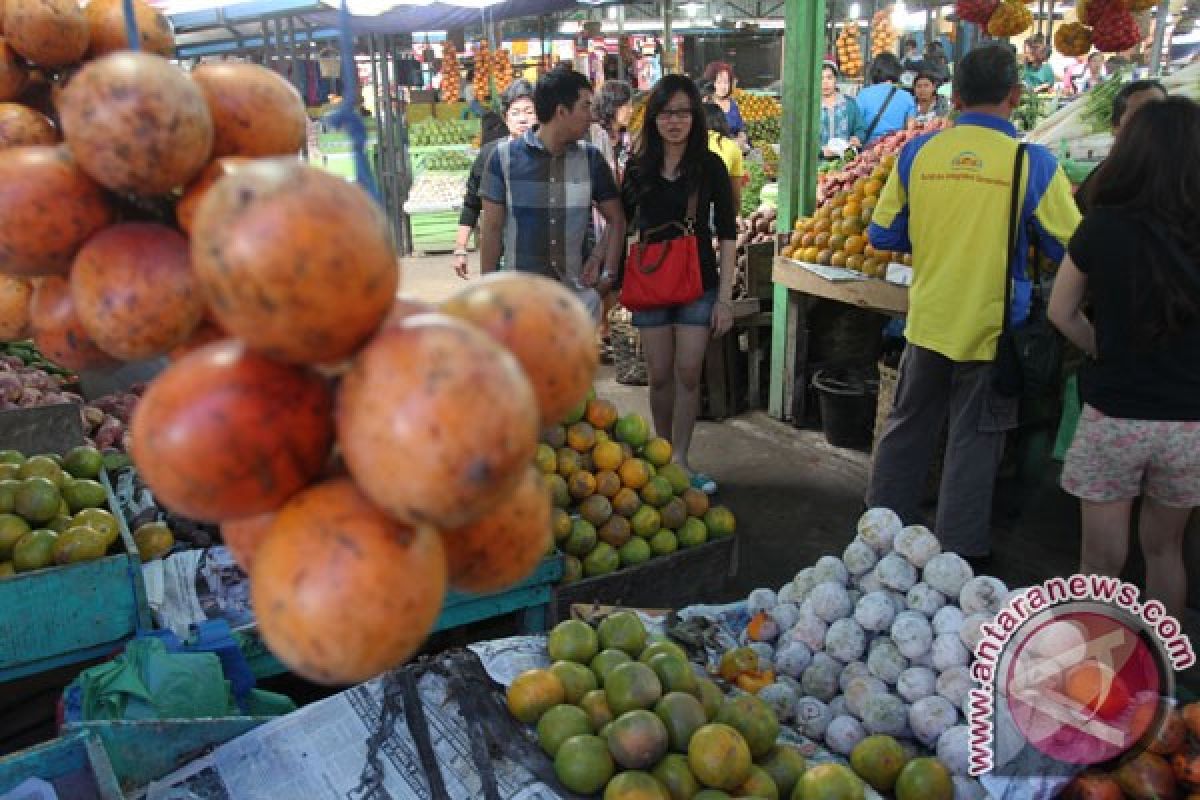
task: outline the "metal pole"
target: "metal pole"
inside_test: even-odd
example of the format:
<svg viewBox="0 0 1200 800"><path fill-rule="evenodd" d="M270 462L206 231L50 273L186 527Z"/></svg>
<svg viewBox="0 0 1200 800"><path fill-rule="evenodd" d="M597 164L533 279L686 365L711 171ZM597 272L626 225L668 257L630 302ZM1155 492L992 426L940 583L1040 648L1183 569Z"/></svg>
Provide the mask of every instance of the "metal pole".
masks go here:
<svg viewBox="0 0 1200 800"><path fill-rule="evenodd" d="M622 48L624 44L625 36L625 9L624 4L617 6L617 21L618 55L618 79L632 83L634 77L627 74Z"/></svg>
<svg viewBox="0 0 1200 800"><path fill-rule="evenodd" d="M663 58L662 71L664 75L675 72L675 52L673 36L672 4L671 0L662 0L663 30L664 39L663 46Z"/></svg>
<svg viewBox="0 0 1200 800"><path fill-rule="evenodd" d="M1155 27L1151 57L1149 66L1151 75L1156 76L1160 74L1163 68L1162 55L1166 39L1165 35L1170 8L1170 0L1161 0L1156 10Z"/></svg>
<svg viewBox="0 0 1200 800"><path fill-rule="evenodd" d="M817 176L817 156L820 133L820 92L823 51L820 45L824 28L825 5L821 2L792 2L787 4L784 45L783 84L789 89L783 93L784 110L780 160L780 184L777 224L779 232L790 231L796 217L811 213L815 208ZM769 413L777 419L791 413L791 408L785 408L785 378L793 372L787 362L787 354L794 354L795 342L788 342L789 328L794 330L797 311L790 290L777 283L774 288Z"/></svg>

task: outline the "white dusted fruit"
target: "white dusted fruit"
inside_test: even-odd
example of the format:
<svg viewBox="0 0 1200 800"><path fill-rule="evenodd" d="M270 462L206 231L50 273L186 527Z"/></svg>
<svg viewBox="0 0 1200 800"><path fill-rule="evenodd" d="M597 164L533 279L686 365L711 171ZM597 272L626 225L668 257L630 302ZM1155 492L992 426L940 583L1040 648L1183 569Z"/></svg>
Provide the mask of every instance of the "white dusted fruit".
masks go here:
<svg viewBox="0 0 1200 800"><path fill-rule="evenodd" d="M964 776L968 774L970 753L969 734L969 728L965 725L956 725L944 731L938 740L936 750L937 757L949 771L953 775Z"/></svg>
<svg viewBox="0 0 1200 800"><path fill-rule="evenodd" d="M825 742L831 750L841 755L848 756L859 742L866 737L866 733L859 720L851 716L840 716L833 719L829 724L825 734Z"/></svg>
<svg viewBox="0 0 1200 800"><path fill-rule="evenodd" d="M873 508L864 513L860 519L857 526L858 532L865 542L869 544L881 556L889 553L892 549L895 536L902 530L903 526L899 517L894 511L884 508Z"/></svg>
<svg viewBox="0 0 1200 800"><path fill-rule="evenodd" d="M827 703L838 693L838 675L842 666L836 660L824 653L819 652L814 654L812 661L803 674L801 680L802 689L805 695L815 697Z"/></svg>
<svg viewBox="0 0 1200 800"><path fill-rule="evenodd" d="M861 626L853 618L845 618L834 621L828 628L825 643L825 651L834 658L844 663L855 661L864 654L866 646L866 634Z"/></svg>
<svg viewBox="0 0 1200 800"><path fill-rule="evenodd" d="M841 560L834 556L827 555L820 558L814 566L813 580L815 585L827 582L834 582L846 587L849 581L849 575L847 567Z"/></svg>
<svg viewBox="0 0 1200 800"><path fill-rule="evenodd" d="M919 569L924 567L932 558L941 552L941 546L935 535L924 526L917 525L903 528L894 541L894 550Z"/></svg>
<svg viewBox="0 0 1200 800"><path fill-rule="evenodd" d="M953 800L985 800L990 796L986 790L978 780L969 776L952 775L952 779L954 790Z"/></svg>
<svg viewBox="0 0 1200 800"><path fill-rule="evenodd" d="M936 691L937 674L931 668L920 666L912 666L902 672L896 683L896 691L906 702L913 703L920 699L934 695Z"/></svg>
<svg viewBox="0 0 1200 800"><path fill-rule="evenodd" d="M798 572L792 582L794 587L795 595L793 602L802 603L807 597L809 593L816 584L815 577L815 571L813 567L807 567Z"/></svg>
<svg viewBox="0 0 1200 800"><path fill-rule="evenodd" d="M799 606L791 603L780 603L768 611L768 615L776 624L780 631L786 631L791 629L795 624L799 617Z"/></svg>
<svg viewBox="0 0 1200 800"><path fill-rule="evenodd" d="M938 675L935 688L938 695L944 698L966 714L968 708L970 691L974 684L968 666L956 666L942 672Z"/></svg>
<svg viewBox="0 0 1200 800"><path fill-rule="evenodd" d="M813 588L807 600L816 616L825 622L830 623L849 616L853 610L845 586L833 581L828 581L819 584Z"/></svg>
<svg viewBox="0 0 1200 800"><path fill-rule="evenodd" d="M968 666L970 657L968 651L957 634L940 634L934 638L932 650L933 664L935 669L941 672L957 666Z"/></svg>
<svg viewBox="0 0 1200 800"><path fill-rule="evenodd" d="M805 643L793 639L784 643L775 652L775 664L777 671L794 679L800 680L805 669L810 665L812 658L812 651Z"/></svg>
<svg viewBox="0 0 1200 800"><path fill-rule="evenodd" d="M955 553L948 553L944 552L933 557L925 566L922 573L922 580L935 589L948 597L958 597L963 587L974 575L972 568L964 559Z"/></svg>
<svg viewBox="0 0 1200 800"><path fill-rule="evenodd" d="M889 684L893 684L898 680L899 676L910 665L895 644L890 638L875 640L867 659L867 663L871 674Z"/></svg>
<svg viewBox="0 0 1200 800"><path fill-rule="evenodd" d="M965 618L959 630L960 639L969 652L973 653L983 637L982 626L994 620L994 615L986 612L971 614Z"/></svg>
<svg viewBox="0 0 1200 800"><path fill-rule="evenodd" d="M832 699L828 705L832 717L842 716L850 713L847 706L845 695L839 694Z"/></svg>
<svg viewBox="0 0 1200 800"><path fill-rule="evenodd" d="M933 631L928 619L921 612L905 611L897 614L890 631L891 637L900 653L906 658L914 658L925 652L929 651L933 643Z"/></svg>
<svg viewBox="0 0 1200 800"><path fill-rule="evenodd" d="M757 692L758 698L771 708L778 720L782 723L790 723L795 717L798 699L796 692L788 686L782 683L776 682L764 687Z"/></svg>
<svg viewBox="0 0 1200 800"><path fill-rule="evenodd" d="M997 614L1003 607L1008 595L1008 588L1003 582L996 578L989 576L977 576L966 582L960 591L959 598L959 605L965 613L969 615L982 612Z"/></svg>
<svg viewBox="0 0 1200 800"><path fill-rule="evenodd" d="M915 737L926 746L931 748L935 746L943 732L955 725L958 720L958 708L939 695L932 695L915 701L909 710L908 717L909 725Z"/></svg>
<svg viewBox="0 0 1200 800"><path fill-rule="evenodd" d="M794 581L790 581L780 588L777 593L777 600L779 604L793 604L798 605L803 599L798 593Z"/></svg>
<svg viewBox="0 0 1200 800"><path fill-rule="evenodd" d="M918 576L917 569L902 556L894 553L889 553L880 560L875 569L880 581L886 588L900 592L907 592L917 581Z"/></svg>
<svg viewBox="0 0 1200 800"><path fill-rule="evenodd" d="M888 686L878 678L869 675L852 679L846 687L844 694L846 701L846 709L853 715L861 719L864 713L867 698L874 694L888 694Z"/></svg>
<svg viewBox="0 0 1200 800"><path fill-rule="evenodd" d="M759 588L750 592L747 601L747 609L749 613L754 614L769 611L775 607L778 603L777 597L775 592L768 588Z"/></svg>
<svg viewBox="0 0 1200 800"><path fill-rule="evenodd" d="M876 568L872 568L858 578L857 583L859 589L865 594L881 591L886 589L879 578L878 573Z"/></svg>
<svg viewBox="0 0 1200 800"><path fill-rule="evenodd" d="M906 600L908 608L914 611L918 611L926 616L931 617L947 603L947 598L940 592L923 582L918 582L906 593Z"/></svg>
<svg viewBox="0 0 1200 800"><path fill-rule="evenodd" d="M792 640L801 642L808 646L813 652L822 649L827 631L827 624L813 612L810 607L806 608L802 607L797 620L789 635Z"/></svg>
<svg viewBox="0 0 1200 800"><path fill-rule="evenodd" d="M889 630L896 615L895 607L885 591L877 591L864 594L857 603L854 613L854 619L865 630L876 632L881 632Z"/></svg>
<svg viewBox="0 0 1200 800"><path fill-rule="evenodd" d="M873 548L858 536L844 550L842 559L848 572L856 577L864 574L874 568L878 561L878 555Z"/></svg>
<svg viewBox="0 0 1200 800"><path fill-rule="evenodd" d="M871 734L884 734L894 736L903 736L908 727L908 708L899 697L886 693L868 695L863 704L862 723L865 730Z"/></svg>
<svg viewBox="0 0 1200 800"><path fill-rule="evenodd" d="M870 676L870 672L865 662L861 661L852 661L844 666L839 677L839 687L844 693L852 681L857 678Z"/></svg>
<svg viewBox="0 0 1200 800"><path fill-rule="evenodd" d="M961 609L953 605L945 605L933 615L932 624L935 634L957 633L961 630L965 617Z"/></svg>
<svg viewBox="0 0 1200 800"><path fill-rule="evenodd" d="M798 700L795 713L796 726L803 735L811 739L820 740L824 737L828 727L833 717L828 706L823 701L811 696L803 696Z"/></svg>

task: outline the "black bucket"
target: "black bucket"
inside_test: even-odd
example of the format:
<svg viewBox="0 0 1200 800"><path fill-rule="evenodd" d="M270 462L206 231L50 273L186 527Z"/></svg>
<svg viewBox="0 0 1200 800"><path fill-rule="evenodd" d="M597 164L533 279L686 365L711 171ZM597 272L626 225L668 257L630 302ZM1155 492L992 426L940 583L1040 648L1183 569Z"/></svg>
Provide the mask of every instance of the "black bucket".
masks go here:
<svg viewBox="0 0 1200 800"><path fill-rule="evenodd" d="M866 370L841 368L832 368L818 371L813 378L813 386L817 390L823 432L829 444L838 447L868 450L872 440L878 384Z"/></svg>

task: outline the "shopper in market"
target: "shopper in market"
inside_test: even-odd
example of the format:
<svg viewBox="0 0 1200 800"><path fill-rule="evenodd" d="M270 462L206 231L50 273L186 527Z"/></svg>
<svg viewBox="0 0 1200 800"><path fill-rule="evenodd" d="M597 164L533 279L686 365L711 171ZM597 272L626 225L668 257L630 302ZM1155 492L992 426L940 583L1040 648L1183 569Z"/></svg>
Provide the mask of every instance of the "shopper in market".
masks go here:
<svg viewBox="0 0 1200 800"><path fill-rule="evenodd" d="M865 122L863 141L868 146L882 137L895 131L903 129L915 113L915 102L912 95L898 86L903 70L899 60L893 53L881 53L872 61L869 73L871 84L858 93L856 100L860 113Z"/></svg>
<svg viewBox="0 0 1200 800"><path fill-rule="evenodd" d="M477 226L482 207L479 190L485 168L496 147L505 137L501 136L485 141L471 167L463 200L453 254L453 264L456 274L463 279L468 278L467 247L471 235ZM517 79L507 88L501 98L501 110L507 133L507 138L521 137L533 124L536 119L533 99L534 89L528 81Z"/></svg>
<svg viewBox="0 0 1200 800"><path fill-rule="evenodd" d="M940 81L935 74L928 72L920 72L913 83L913 91L916 107L916 112L913 119L917 124L922 124L948 116L950 109L950 105L948 100L938 92Z"/></svg>
<svg viewBox="0 0 1200 800"><path fill-rule="evenodd" d="M991 553L990 520L994 482L1007 433L1017 424L1018 398L1001 396L994 386L993 363L1005 313L1014 327L1027 322L1032 294L1025 263L1031 236L1036 236L1042 252L1057 261L1079 221L1069 182L1046 147L1029 145L1022 172L1026 189L1018 211L1018 239L1012 276L1007 273L1010 194L1018 142L1010 117L1020 103L1023 90L1015 54L1005 43L988 43L966 54L954 76L954 105L962 110L955 126L906 144L881 194L868 233L875 248L912 252L914 273L896 396L876 451L868 492L868 504L895 509L908 524L920 521L917 506L939 436L948 422L948 436L934 529L944 548L981 563ZM1005 309L1006 280L1012 279L1012 305Z"/></svg>
<svg viewBox="0 0 1200 800"><path fill-rule="evenodd" d="M535 273L560 280L576 293L598 323L601 315L603 295L613 286L624 242L625 220L612 171L597 148L585 141L592 122L592 91L589 79L569 67L553 69L539 80L533 96L539 126L514 139L501 142L487 163L480 191L483 207L480 243L481 271L486 274L497 269L503 251L506 268ZM604 252L588 251L592 208L598 209L612 230Z"/></svg>
<svg viewBox="0 0 1200 800"><path fill-rule="evenodd" d="M725 113L730 134L744 149L749 146L745 123L737 103L733 96L733 91L736 87L736 79L731 65L725 62L716 61L709 64L704 72L703 81L712 84L713 90L712 99Z"/></svg>
<svg viewBox="0 0 1200 800"><path fill-rule="evenodd" d="M1168 94L1162 83L1156 80L1137 80L1123 85L1114 97L1111 115L1111 122L1114 139L1120 138L1126 120L1131 118L1145 104L1166 99ZM1094 182L1100 170L1098 165L1083 181L1077 188L1075 198L1082 214L1087 212L1094 190Z"/></svg>
<svg viewBox="0 0 1200 800"><path fill-rule="evenodd" d="M1170 613L1181 619L1186 603L1187 570L1183 550L1185 527L1194 508L1200 505L1200 230L1196 226L1200 205L1200 105L1184 97L1173 97L1146 105L1131 117L1101 169L1091 199L1092 207L1074 236L1057 276L1049 307L1050 318L1063 334L1090 357L1080 373L1080 392L1085 406L1065 463L1061 481L1064 490L1080 498L1083 530L1081 572L1120 576L1127 557L1134 504L1141 497L1138 532L1146 567L1146 593L1162 602ZM1086 297L1092 309L1092 321L1082 313Z"/></svg>
<svg viewBox="0 0 1200 800"><path fill-rule="evenodd" d="M1046 60L1047 56L1045 40L1042 36L1036 34L1027 40L1024 47L1025 63L1022 72L1022 82L1027 89L1035 92L1048 91L1053 88L1056 80L1053 68Z"/></svg>
<svg viewBox="0 0 1200 800"><path fill-rule="evenodd" d="M695 84L684 75L669 75L660 80L648 97L643 133L627 169L622 189L623 204L633 232L646 242L675 238L687 228L689 197L695 196L694 232L704 295L689 304L633 313L633 323L639 330L647 364L651 408L657 434L673 442L675 459L690 472L689 450L700 402L700 384L708 342L727 333L733 322L732 286L736 265L736 213L729 176L723 160L709 149L702 99ZM695 471L691 484L704 492L716 492L716 484L709 476ZM713 246L714 233L719 242L719 255Z"/></svg>
<svg viewBox="0 0 1200 800"><path fill-rule="evenodd" d="M718 104L705 102L703 106L710 150L720 156L729 174L735 210L740 210L741 206L742 189L747 177L741 148L730 137L725 116Z"/></svg>
<svg viewBox="0 0 1200 800"><path fill-rule="evenodd" d="M605 82L595 97L593 111L594 121L590 129L589 141L601 151L619 183L629 154L629 141L628 126L633 113L633 87L626 81L613 79Z"/></svg>
<svg viewBox="0 0 1200 800"><path fill-rule="evenodd" d="M820 141L822 157L828 159L839 158L847 147L858 147L862 145L866 127L857 103L852 99L845 96L838 88L840 73L833 62L825 61L822 68L822 92Z"/></svg>

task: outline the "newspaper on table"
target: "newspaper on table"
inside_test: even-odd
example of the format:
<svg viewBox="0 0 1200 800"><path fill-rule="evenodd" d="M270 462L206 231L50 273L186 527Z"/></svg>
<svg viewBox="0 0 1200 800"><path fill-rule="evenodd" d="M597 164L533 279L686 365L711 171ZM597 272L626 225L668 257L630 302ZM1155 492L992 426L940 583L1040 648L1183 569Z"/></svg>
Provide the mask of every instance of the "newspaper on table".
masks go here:
<svg viewBox="0 0 1200 800"><path fill-rule="evenodd" d="M397 687L398 670L269 722L227 743L144 789L145 800L273 800L284 797L311 800L425 800L430 797L469 800L487 797L477 756L482 752L495 781L498 797L516 800L562 800L575 797L554 789L551 764L545 759L541 777L529 765L530 759L513 758L514 747L522 744L539 757L536 742L498 742L484 742L477 708L464 714L463 686L473 680L458 678L453 662L446 668L429 667L414 683L444 793L433 790L411 726L414 713ZM546 660L544 637L517 637L479 645L488 674L510 675L527 664ZM363 784L370 771L372 750L377 750L374 771L375 785Z"/></svg>
<svg viewBox="0 0 1200 800"><path fill-rule="evenodd" d="M148 562L142 566L148 604L159 627L168 628L183 639L188 636L191 625L211 619L225 619L233 631L253 628L255 621L250 601L250 583L248 577L236 563L227 547L219 546L201 550L188 550L173 554L166 559Z"/></svg>

